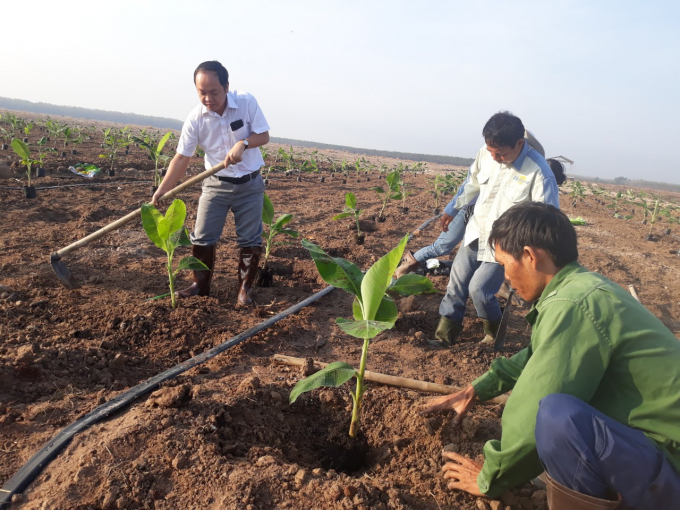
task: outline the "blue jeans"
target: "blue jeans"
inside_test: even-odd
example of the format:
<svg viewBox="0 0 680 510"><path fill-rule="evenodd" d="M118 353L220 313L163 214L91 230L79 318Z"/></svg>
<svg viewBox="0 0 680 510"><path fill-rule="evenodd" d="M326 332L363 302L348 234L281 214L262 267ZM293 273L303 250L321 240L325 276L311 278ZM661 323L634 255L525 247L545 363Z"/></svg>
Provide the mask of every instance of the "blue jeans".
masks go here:
<svg viewBox="0 0 680 510"><path fill-rule="evenodd" d="M639 430L628 427L610 418L576 397L564 394L551 394L540 401L535 430L538 454L548 474L559 483L580 493L604 499L611 498L613 492L622 496L622 508L633 508L637 510L656 510L678 508L680 504L680 477L659 449Z"/></svg>
<svg viewBox="0 0 680 510"><path fill-rule="evenodd" d="M474 241L469 245L460 248L453 262L446 294L440 305L439 314L444 317L455 322L462 323L465 313L467 298L471 297L479 318L494 322L500 320L502 316L499 303L495 295L499 290L504 281L505 270L500 264L488 262L477 261L478 241Z"/></svg>
<svg viewBox="0 0 680 510"><path fill-rule="evenodd" d="M442 231L437 239L430 245L417 251L413 256L422 266L427 260L449 254L461 241L465 233L466 225L464 221L465 213L461 211L454 216L450 223L447 232Z"/></svg>

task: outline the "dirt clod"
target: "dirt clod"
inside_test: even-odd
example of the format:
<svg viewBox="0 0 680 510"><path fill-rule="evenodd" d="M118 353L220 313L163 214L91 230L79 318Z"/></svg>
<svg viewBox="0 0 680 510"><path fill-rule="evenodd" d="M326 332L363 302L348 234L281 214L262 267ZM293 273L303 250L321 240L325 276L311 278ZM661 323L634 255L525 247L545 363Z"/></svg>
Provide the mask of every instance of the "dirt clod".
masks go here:
<svg viewBox="0 0 680 510"><path fill-rule="evenodd" d="M399 312L406 313L415 311L419 309L420 305L417 300L417 296L409 296L399 300L398 304Z"/></svg>
<svg viewBox="0 0 680 510"><path fill-rule="evenodd" d="M303 377L307 377L311 375L316 372L314 365L314 361L313 358L306 358L305 361L304 365L302 366L301 370Z"/></svg>
<svg viewBox="0 0 680 510"><path fill-rule="evenodd" d="M110 361L108 365L109 371L114 372L118 371L123 369L128 359L126 355L122 354L117 354L114 359Z"/></svg>
<svg viewBox="0 0 680 510"><path fill-rule="evenodd" d="M261 467L269 465L274 464L276 463L276 459L272 456L270 455L266 455L257 459L256 464L256 465Z"/></svg>
<svg viewBox="0 0 680 510"><path fill-rule="evenodd" d="M23 364L29 364L34 361L35 357L32 347L29 345L23 345L25 346L20 346L17 352L16 362Z"/></svg>
<svg viewBox="0 0 680 510"><path fill-rule="evenodd" d="M190 387L186 384L175 387L165 387L153 393L147 402L146 405L150 407L171 408L176 408L187 404L191 399Z"/></svg>
<svg viewBox="0 0 680 510"><path fill-rule="evenodd" d="M256 376L250 376L243 379L239 386L240 389L258 389L260 386L260 379Z"/></svg>
<svg viewBox="0 0 680 510"><path fill-rule="evenodd" d="M299 489L303 486L307 478L307 474L306 470L302 469L301 469L296 472L294 479L295 486Z"/></svg>
<svg viewBox="0 0 680 510"><path fill-rule="evenodd" d="M343 488L343 492L346 498L353 498L357 493L358 491L357 487L356 487L352 485L348 485Z"/></svg>
<svg viewBox="0 0 680 510"><path fill-rule="evenodd" d="M172 467L177 470L181 470L186 468L189 464L189 460L188 456L182 453L179 453L172 461Z"/></svg>
<svg viewBox="0 0 680 510"><path fill-rule="evenodd" d="M337 485L333 485L328 491L328 498L332 501L337 501L341 499L343 495L343 490Z"/></svg>

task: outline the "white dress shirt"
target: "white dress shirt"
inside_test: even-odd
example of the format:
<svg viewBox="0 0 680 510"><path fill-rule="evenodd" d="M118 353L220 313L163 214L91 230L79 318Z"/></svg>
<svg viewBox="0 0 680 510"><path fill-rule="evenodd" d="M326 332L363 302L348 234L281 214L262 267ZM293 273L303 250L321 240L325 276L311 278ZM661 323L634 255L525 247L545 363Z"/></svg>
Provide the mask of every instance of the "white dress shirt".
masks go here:
<svg viewBox="0 0 680 510"><path fill-rule="evenodd" d="M200 104L190 112L183 126L176 152L187 157L192 157L198 145L205 151L205 168L209 169L223 161L231 148L239 141L248 137L253 133L259 134L270 130L269 126L255 98L250 93L239 91L229 91L227 95L227 105L222 116ZM217 176L240 177L249 174L259 169L265 164L260 152L257 148L245 150L242 161L218 172ZM237 129L231 129L237 126L241 120L243 125Z"/></svg>

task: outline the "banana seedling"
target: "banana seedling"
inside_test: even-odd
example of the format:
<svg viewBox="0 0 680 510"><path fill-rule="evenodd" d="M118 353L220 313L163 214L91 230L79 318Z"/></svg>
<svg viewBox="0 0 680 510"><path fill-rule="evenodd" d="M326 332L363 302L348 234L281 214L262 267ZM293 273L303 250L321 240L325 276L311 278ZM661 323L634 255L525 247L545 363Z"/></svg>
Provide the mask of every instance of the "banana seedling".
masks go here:
<svg viewBox="0 0 680 510"><path fill-rule="evenodd" d="M104 141L103 146L105 154L98 155L100 158L109 159L111 163L108 174L112 177L115 173L113 166L117 152L122 148L126 147L129 142L127 141L126 132L130 129L126 127L124 129L112 132L112 128L103 129L104 137Z"/></svg>
<svg viewBox="0 0 680 510"><path fill-rule="evenodd" d="M167 261L166 268L168 275L171 300L173 309L177 307L177 297L174 290L176 276L180 270L210 270L205 264L193 256L184 257L179 262L177 269L173 269L173 259L175 250L181 246L188 246L192 244L189 238L188 230L184 225L186 214L186 208L183 201L175 199L169 207L164 217L152 204L143 204L141 210L142 224L147 235L153 243L167 254Z"/></svg>
<svg viewBox="0 0 680 510"><path fill-rule="evenodd" d="M28 124L24 126L23 130L26 137L28 137L34 125L32 124L34 123L28 123Z"/></svg>
<svg viewBox="0 0 680 510"><path fill-rule="evenodd" d="M47 153L55 151L50 147L45 147L48 142L48 138L43 136L37 143L38 149L38 159L39 169L44 168L45 158Z"/></svg>
<svg viewBox="0 0 680 510"><path fill-rule="evenodd" d="M356 225L356 240L357 244L363 244L365 236L360 230L359 218L363 210L357 208L356 196L350 192L345 195L345 207L341 213L333 217L332 220L337 220L350 217L354 218Z"/></svg>
<svg viewBox="0 0 680 510"><path fill-rule="evenodd" d="M614 197L611 204L607 205L606 207L614 210L614 217L618 219L621 218L618 211L619 211L619 201L622 197L622 193L619 191Z"/></svg>
<svg viewBox="0 0 680 510"><path fill-rule="evenodd" d="M411 192L407 192L406 189L407 185L400 177L398 181L400 199L402 204L402 212L407 214L409 208L406 204L406 198L412 194Z"/></svg>
<svg viewBox="0 0 680 510"><path fill-rule="evenodd" d="M401 195L399 191L399 172L394 171L387 175L385 179L386 183L386 187L374 187L370 189L375 191L380 199L382 204L378 217L378 222L384 222L385 220L384 211L390 199L391 200L401 200Z"/></svg>
<svg viewBox="0 0 680 510"><path fill-rule="evenodd" d="M361 178L360 177L360 173L363 168L363 162L364 162L363 158L359 158L355 161L354 165L356 170L357 175L357 179Z"/></svg>
<svg viewBox="0 0 680 510"><path fill-rule="evenodd" d="M433 180L432 179L433 189L429 191L433 195L434 201L434 213L439 215L440 209L440 199L443 192L446 187L446 181L445 177L441 174L437 174Z"/></svg>
<svg viewBox="0 0 680 510"><path fill-rule="evenodd" d="M303 393L308 392L320 387L339 387L353 378L357 379L355 388L351 393L353 400L353 407L349 433L355 439L359 431L362 403L366 389L364 379L370 340L382 332L393 327L398 317L398 312L395 302L387 293L398 294L404 296L435 292L431 281L423 276L412 274L403 276L392 283L392 276L400 261L408 239L408 234L399 242L398 246L374 263L365 274L354 264L344 259L331 257L316 245L303 239L302 244L310 253L322 278L329 284L342 289L354 296L353 307L353 321L338 317L335 322L342 331L355 338L363 340L363 345L359 369L357 370L346 362L334 362L315 374L298 382L291 392L289 398L291 405Z"/></svg>
<svg viewBox="0 0 680 510"><path fill-rule="evenodd" d="M341 172L346 180L349 176L349 165L346 159L344 157L341 163Z"/></svg>
<svg viewBox="0 0 680 510"><path fill-rule="evenodd" d="M658 198L655 202L654 207L651 211L650 228L647 236L647 240L652 240L653 238L652 234L652 230L656 222L657 216L659 209L659 201Z"/></svg>
<svg viewBox="0 0 680 510"><path fill-rule="evenodd" d="M0 127L0 132L3 139L4 139L3 150L6 150L8 145L11 144L12 139L14 138L14 134L12 130L10 129L6 129L2 127Z"/></svg>
<svg viewBox="0 0 680 510"><path fill-rule="evenodd" d="M26 173L27 183L24 189L24 191L26 198L36 198L35 188L31 184L31 170L32 166L39 163L39 160L32 159L30 150L26 143L17 138L14 138L11 143L12 149L21 159L21 163L26 166Z"/></svg>
<svg viewBox="0 0 680 510"><path fill-rule="evenodd" d="M154 174L154 185L157 189L161 182L161 173L159 170L159 162L165 163L169 157L163 155L162 151L164 146L173 132L168 131L158 142L154 147L149 138L142 139L138 137L132 137L132 140L147 151L149 158L155 163Z"/></svg>
<svg viewBox="0 0 680 510"><path fill-rule="evenodd" d="M286 226L293 218L293 214L283 214L274 220L275 213L273 204L266 193L264 195L262 217L264 227L262 236L265 244L265 250L262 273L269 275L267 263L272 249L274 245L290 244L285 242L274 243L274 238L281 233L295 239L299 237L299 233L295 230L286 228Z"/></svg>

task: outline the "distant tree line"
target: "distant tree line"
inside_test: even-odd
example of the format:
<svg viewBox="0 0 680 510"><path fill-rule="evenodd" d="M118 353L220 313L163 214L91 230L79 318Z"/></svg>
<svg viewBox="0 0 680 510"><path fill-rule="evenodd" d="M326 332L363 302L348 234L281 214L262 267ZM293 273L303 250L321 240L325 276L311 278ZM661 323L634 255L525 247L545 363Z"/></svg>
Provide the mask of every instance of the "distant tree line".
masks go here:
<svg viewBox="0 0 680 510"><path fill-rule="evenodd" d="M109 111L67 106L55 105L41 102L37 103L24 100L0 97L0 108L18 111L23 111L51 115L67 116L77 118L113 122L123 124L130 124L144 126L150 126L158 128L181 130L183 122L175 119Z"/></svg>
<svg viewBox="0 0 680 510"><path fill-rule="evenodd" d="M654 189L664 191L669 191L680 192L680 185L664 182L648 181L640 179L631 179L621 176L611 179L606 179L597 177L581 176L572 175L570 176L579 180L600 183L621 185L632 188L643 188Z"/></svg>
<svg viewBox="0 0 680 510"><path fill-rule="evenodd" d="M0 108L17 111L22 111L50 115L57 115L85 119L111 122L129 125L151 126L157 128L181 130L183 122L175 119L109 111L57 105L39 102L37 103L25 100L0 97ZM407 153L392 151L366 149L283 138L272 137L270 141L274 143L330 150L337 150L351 153L394 158L405 160L428 162L447 165L468 166L474 161L473 159L450 156Z"/></svg>
<svg viewBox="0 0 680 510"><path fill-rule="evenodd" d="M282 144L314 148L325 150L335 150L358 154L363 154L373 156L387 157L405 160L429 162L433 163L460 166L468 166L472 164L475 159L450 156L407 153L392 151L368 149L321 143L284 138L272 137L270 142Z"/></svg>

